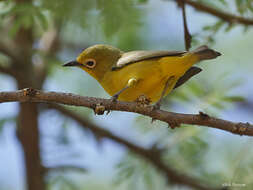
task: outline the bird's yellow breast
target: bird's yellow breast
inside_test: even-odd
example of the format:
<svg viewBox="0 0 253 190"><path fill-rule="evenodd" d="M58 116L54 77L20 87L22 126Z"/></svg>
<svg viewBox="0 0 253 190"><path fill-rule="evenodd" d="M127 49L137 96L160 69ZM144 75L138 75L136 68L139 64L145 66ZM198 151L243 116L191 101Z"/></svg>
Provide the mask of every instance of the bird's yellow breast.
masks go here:
<svg viewBox="0 0 253 190"><path fill-rule="evenodd" d="M103 79L99 81L108 94L113 95L122 89L127 85L129 79L134 78L137 80L137 84L121 93L118 100L127 101L135 101L140 95L144 95L150 99L153 102L157 101L160 98L166 82L170 76L174 76L175 79L171 87L165 94L166 95L170 92L177 81L192 65L198 61L196 56L190 53L181 57L177 56L171 56L146 60L130 64L118 70L114 71L109 71L104 75Z"/></svg>

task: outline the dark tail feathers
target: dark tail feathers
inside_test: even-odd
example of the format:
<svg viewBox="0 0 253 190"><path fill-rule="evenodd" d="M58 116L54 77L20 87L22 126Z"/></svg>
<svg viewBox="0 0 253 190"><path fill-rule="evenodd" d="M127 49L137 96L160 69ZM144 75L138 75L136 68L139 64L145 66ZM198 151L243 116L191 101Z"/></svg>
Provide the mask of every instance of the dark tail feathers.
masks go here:
<svg viewBox="0 0 253 190"><path fill-rule="evenodd" d="M199 56L200 61L205 60L212 59L216 58L216 57L221 55L222 54L212 49L209 49L208 46L205 45L201 46L191 52Z"/></svg>

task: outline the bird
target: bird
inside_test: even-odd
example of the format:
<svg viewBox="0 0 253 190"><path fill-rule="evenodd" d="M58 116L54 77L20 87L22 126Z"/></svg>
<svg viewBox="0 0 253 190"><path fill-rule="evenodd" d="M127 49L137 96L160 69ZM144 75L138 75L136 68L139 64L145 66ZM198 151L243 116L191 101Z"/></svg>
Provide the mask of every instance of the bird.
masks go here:
<svg viewBox="0 0 253 190"><path fill-rule="evenodd" d="M138 98L143 95L148 98L150 103L155 103L154 107L159 110L160 108L162 98L166 96L174 89L182 85L192 77L202 71L202 69L192 65L204 60L214 59L222 54L212 49L205 45L199 47L192 51L173 51L141 50L125 52L112 46L103 44L98 44L89 47L82 51L82 53L74 60L62 65L66 67L75 66L80 68L97 80L107 93L111 96L113 101L118 101L116 100L131 102L137 101Z"/></svg>

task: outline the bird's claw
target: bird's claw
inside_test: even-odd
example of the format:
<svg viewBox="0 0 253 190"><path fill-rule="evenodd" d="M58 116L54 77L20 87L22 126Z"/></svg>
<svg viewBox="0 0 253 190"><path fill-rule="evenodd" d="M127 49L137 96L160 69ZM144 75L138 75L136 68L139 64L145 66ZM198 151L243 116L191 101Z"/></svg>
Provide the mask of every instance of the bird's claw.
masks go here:
<svg viewBox="0 0 253 190"><path fill-rule="evenodd" d="M157 102L154 106L153 104L152 110L160 110L161 104L160 106L160 102Z"/></svg>
<svg viewBox="0 0 253 190"><path fill-rule="evenodd" d="M95 116L96 114L99 115L103 115L106 109L104 108L106 107L101 104L96 104L93 110L94 110Z"/></svg>
<svg viewBox="0 0 253 190"><path fill-rule="evenodd" d="M141 95L134 101L138 103L136 104L141 107L146 107L150 104L151 100L143 94L144 95Z"/></svg>
<svg viewBox="0 0 253 190"><path fill-rule="evenodd" d="M156 104L152 106L152 111L156 110L160 110L160 105L161 107L160 102L157 102ZM156 118L152 118L151 123L152 123L157 120Z"/></svg>

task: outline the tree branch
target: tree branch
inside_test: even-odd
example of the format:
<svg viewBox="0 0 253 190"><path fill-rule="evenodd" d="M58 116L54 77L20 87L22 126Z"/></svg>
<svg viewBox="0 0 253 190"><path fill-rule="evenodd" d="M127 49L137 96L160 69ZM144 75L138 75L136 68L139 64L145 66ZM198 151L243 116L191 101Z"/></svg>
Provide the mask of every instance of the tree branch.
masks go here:
<svg viewBox="0 0 253 190"><path fill-rule="evenodd" d="M185 11L186 13L185 9L185 5L184 1L180 0L178 0L178 5L181 7L182 11L183 22L184 30L184 34L185 48L188 52L191 47L191 43L192 37L189 31L187 24L186 14Z"/></svg>
<svg viewBox="0 0 253 190"><path fill-rule="evenodd" d="M16 49L17 48L15 48L11 50L11 49L8 47L12 45L6 46L8 45L6 45L2 42L0 42L0 52L9 57L13 60L16 61L18 60L18 56L17 53L14 53Z"/></svg>
<svg viewBox="0 0 253 190"><path fill-rule="evenodd" d="M11 71L7 68L0 65L0 72L1 72L5 74L10 74Z"/></svg>
<svg viewBox="0 0 253 190"><path fill-rule="evenodd" d="M202 3L196 2L197 1L187 0L181 0L179 1L184 1L184 3L185 3L199 11L204 12L221 19L228 22L232 24L235 23L237 23L245 25L253 25L253 19L246 18L239 16L234 15L229 13L224 12L215 8L213 8Z"/></svg>
<svg viewBox="0 0 253 190"><path fill-rule="evenodd" d="M104 129L85 119L77 114L74 113L66 109L62 106L55 104L50 104L49 103L48 108L54 109L58 111L62 114L76 121L81 127L85 129L89 129L94 135L99 137L100 138L107 138L112 140L128 148L129 150L142 157L151 163L158 169L162 172L163 172L167 179L169 181L172 183L184 185L191 187L195 189L205 190L212 189L222 189L220 188L214 188L208 187L204 185L199 181L193 178L180 173L163 162L161 153L162 151L154 147L152 148L144 148L140 146L134 144L126 140L115 135L109 131Z"/></svg>
<svg viewBox="0 0 253 190"><path fill-rule="evenodd" d="M69 93L45 92L29 88L21 90L12 92L0 92L0 103L5 102L12 102L16 101L23 102L34 102L55 103L59 103L69 105L77 106L81 106L91 108L97 113L103 113L107 110L108 111L112 110L132 112L138 113L158 120L163 121L169 124L171 128L177 127L183 124L206 126L223 130L236 134L243 135L253 136L253 126L249 123L237 123L216 118L210 116L201 112L198 114L185 114L169 112L161 110L154 110L152 105L143 105L133 102L119 102L121 101L114 102L110 99L106 99L80 96Z"/></svg>
<svg viewBox="0 0 253 190"><path fill-rule="evenodd" d="M0 67L0 72L6 74L13 76L17 76L17 73L11 68L2 66L1 64Z"/></svg>

